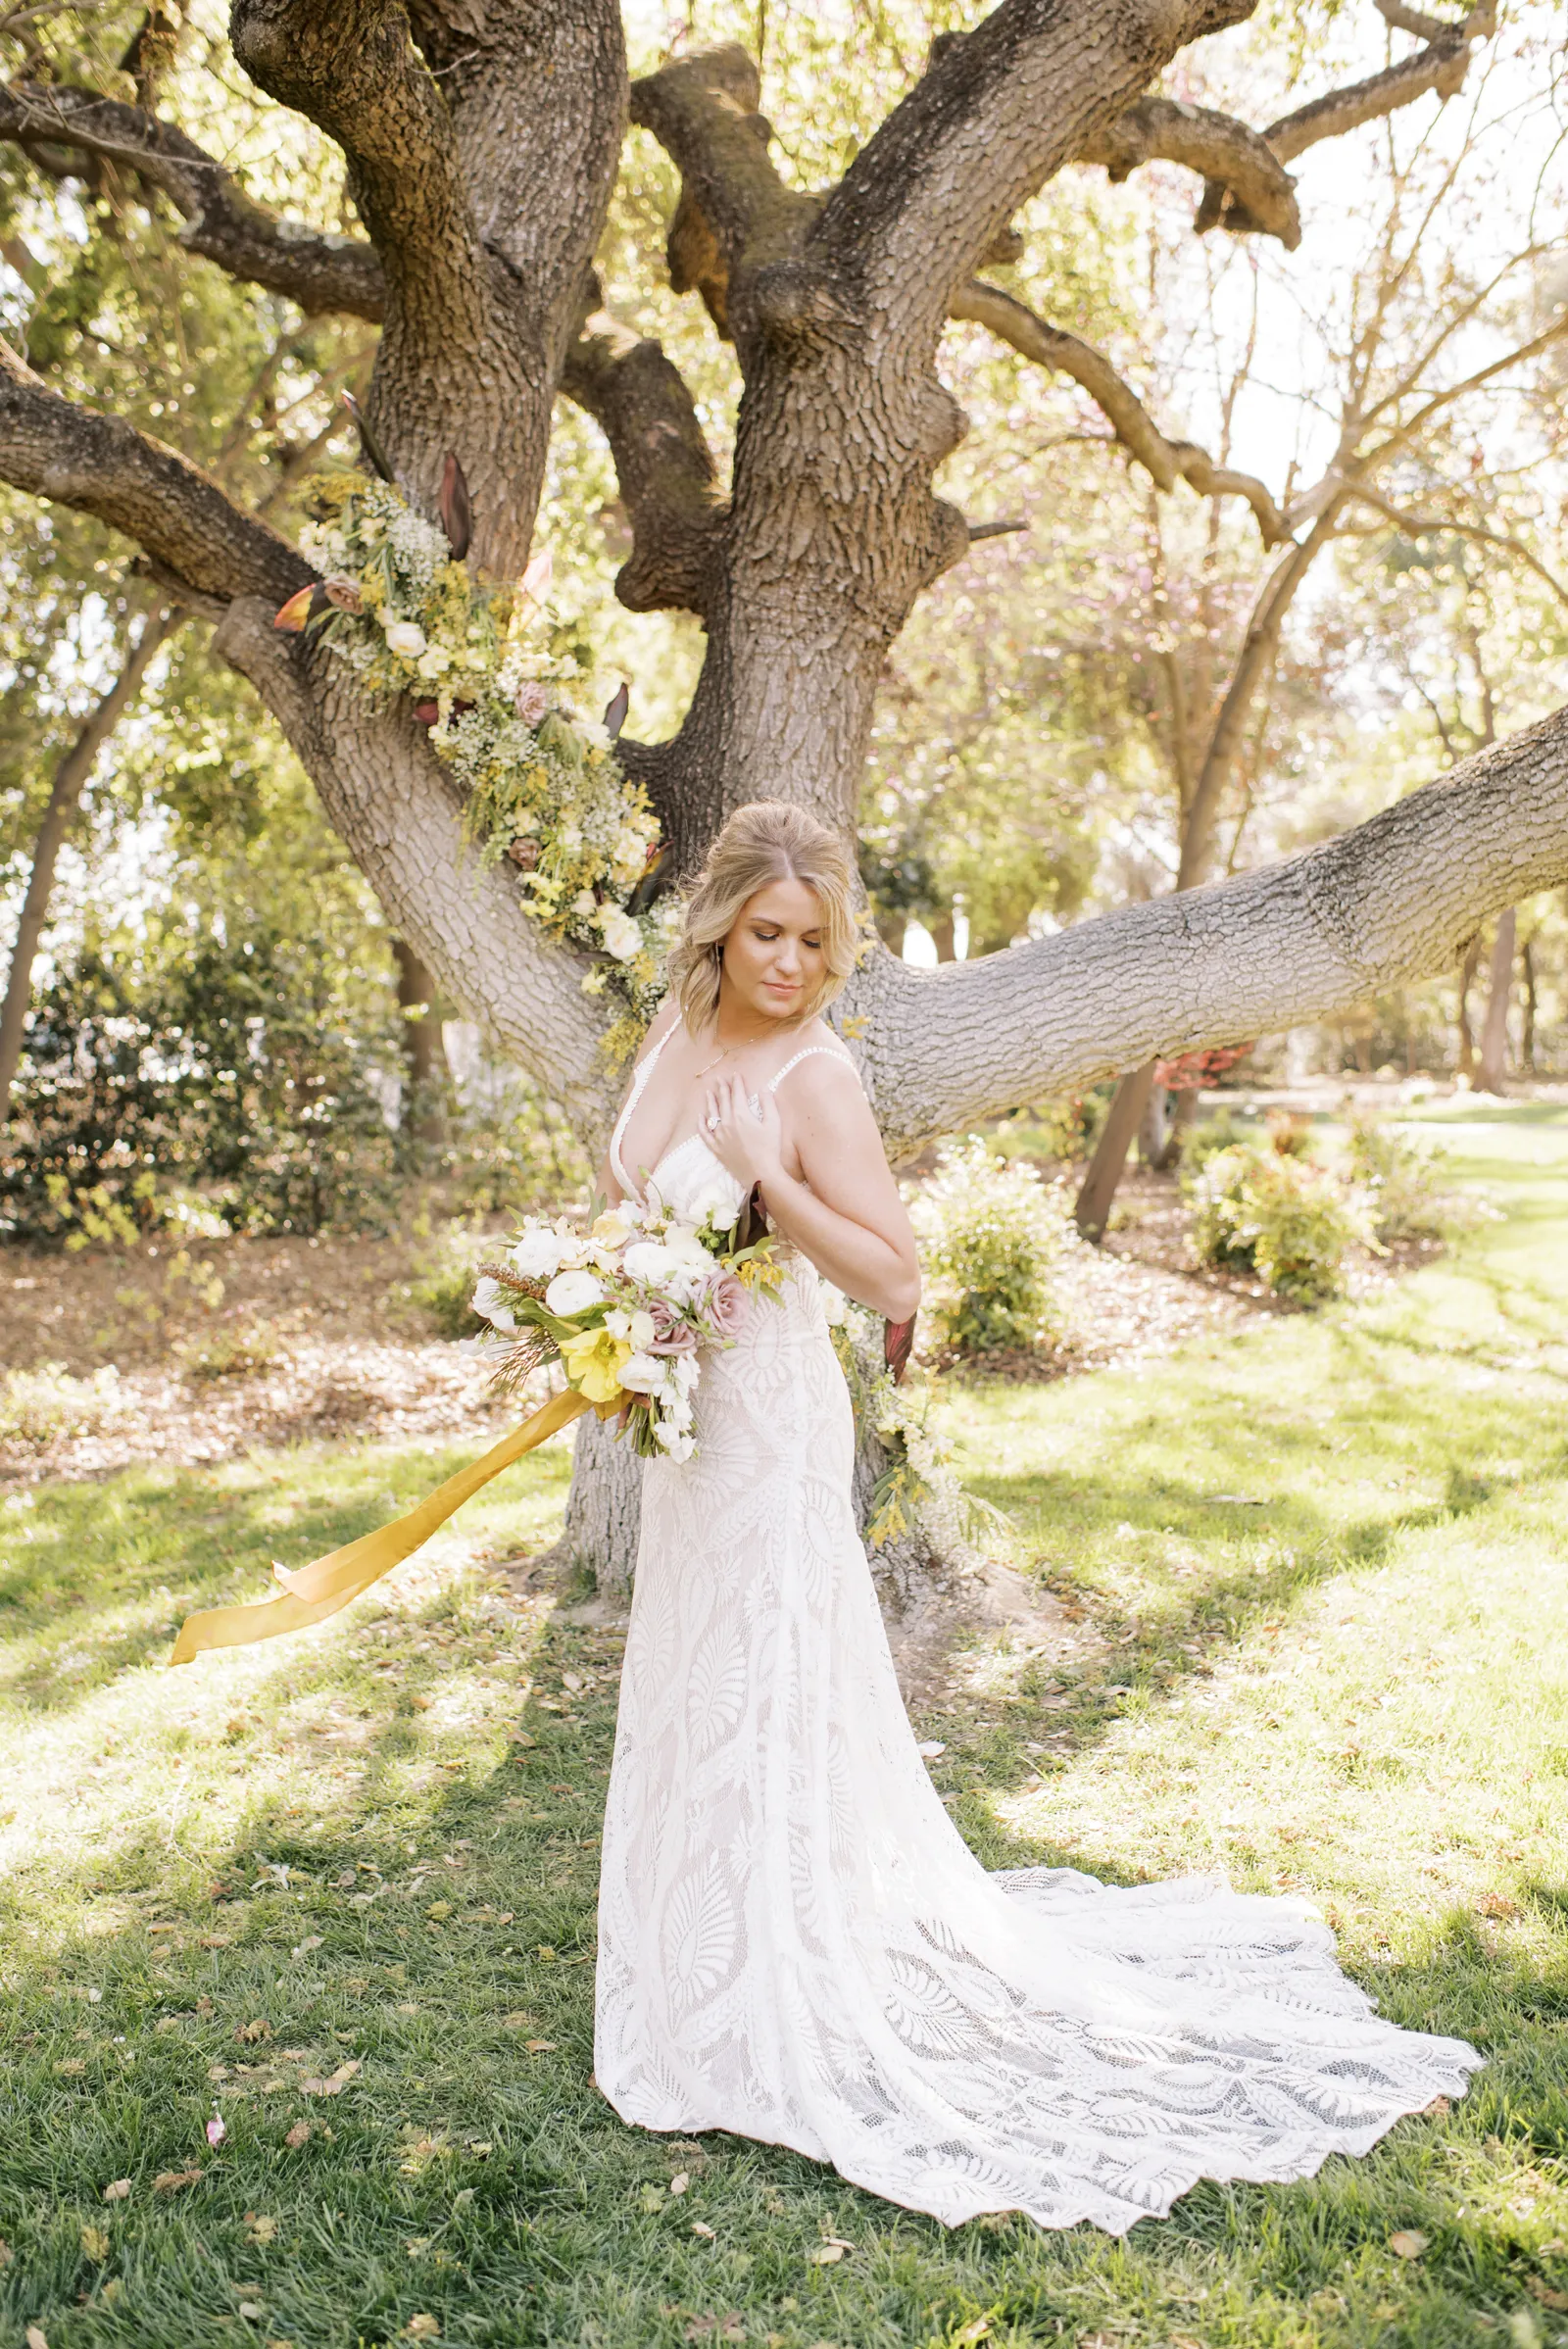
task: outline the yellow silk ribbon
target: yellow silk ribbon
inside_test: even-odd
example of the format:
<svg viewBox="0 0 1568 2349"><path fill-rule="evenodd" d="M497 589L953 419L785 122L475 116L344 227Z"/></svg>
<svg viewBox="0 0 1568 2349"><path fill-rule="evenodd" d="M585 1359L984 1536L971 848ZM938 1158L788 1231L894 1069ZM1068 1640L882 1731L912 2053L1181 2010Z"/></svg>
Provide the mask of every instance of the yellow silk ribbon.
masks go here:
<svg viewBox="0 0 1568 2349"><path fill-rule="evenodd" d="M574 1388L566 1388L471 1465L448 1480L409 1513L298 1570L271 1569L282 1590L263 1600L203 1611L185 1619L170 1661L181 1665L207 1650L252 1643L313 1625L330 1617L423 1544L460 1506L507 1467L590 1409L611 1417L623 1399L618 1394L609 1404L595 1404Z"/></svg>

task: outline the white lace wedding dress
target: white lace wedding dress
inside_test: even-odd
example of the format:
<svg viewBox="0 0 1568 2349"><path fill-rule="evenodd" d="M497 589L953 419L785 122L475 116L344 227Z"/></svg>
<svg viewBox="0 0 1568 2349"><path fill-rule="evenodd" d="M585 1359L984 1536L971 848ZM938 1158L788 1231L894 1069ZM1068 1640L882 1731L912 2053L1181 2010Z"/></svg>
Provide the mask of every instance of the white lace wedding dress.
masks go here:
<svg viewBox="0 0 1568 2349"><path fill-rule="evenodd" d="M603 1845L595 2053L597 2084L623 2119L656 2131L721 2129L797 2149L890 2201L956 2225L980 2213L1016 2209L1053 2227L1087 2220L1114 2233L1157 2214L1199 2179L1289 2180L1312 2175L1331 2152L1362 2154L1401 2116L1462 2089L1481 2058L1463 2042L1398 2031L1338 1971L1329 1931L1292 1900L1237 1894L1212 1876L1120 1889L1070 1870L983 1871L933 1789L905 1712L851 1498L853 1416L808 1264L794 1261L781 1307L758 1301L742 1342L707 1361L698 1396L696 1459L650 1462ZM719 1194L738 1208L741 1190L697 1137L669 1152L650 1179L678 1213ZM616 1170L620 1136L652 1062L649 1056L615 1132Z"/></svg>

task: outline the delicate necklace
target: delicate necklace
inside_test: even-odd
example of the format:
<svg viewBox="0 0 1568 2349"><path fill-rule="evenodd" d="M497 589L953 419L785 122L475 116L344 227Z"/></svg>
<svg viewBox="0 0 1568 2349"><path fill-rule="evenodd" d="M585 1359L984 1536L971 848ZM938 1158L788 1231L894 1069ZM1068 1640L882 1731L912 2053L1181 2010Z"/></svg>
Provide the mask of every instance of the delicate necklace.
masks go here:
<svg viewBox="0 0 1568 2349"><path fill-rule="evenodd" d="M731 1053L745 1049L749 1045L762 1041L761 1038L748 1037L722 1048L712 1059L703 1065L695 1074L700 1078L707 1075Z"/></svg>

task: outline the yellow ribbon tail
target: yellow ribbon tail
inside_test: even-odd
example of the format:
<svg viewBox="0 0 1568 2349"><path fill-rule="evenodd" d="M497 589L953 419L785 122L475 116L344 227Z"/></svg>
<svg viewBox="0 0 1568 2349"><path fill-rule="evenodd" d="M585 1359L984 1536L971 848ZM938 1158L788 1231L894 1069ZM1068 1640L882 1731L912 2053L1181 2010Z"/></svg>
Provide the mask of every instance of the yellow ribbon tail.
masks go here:
<svg viewBox="0 0 1568 2349"><path fill-rule="evenodd" d="M195 1613L183 1622L170 1662L177 1666L208 1650L253 1643L311 1626L330 1617L422 1545L472 1495L513 1463L592 1408L607 1416L619 1404L596 1405L574 1388L566 1388L472 1464L450 1479L405 1515L296 1571L273 1570L281 1590L267 1599Z"/></svg>

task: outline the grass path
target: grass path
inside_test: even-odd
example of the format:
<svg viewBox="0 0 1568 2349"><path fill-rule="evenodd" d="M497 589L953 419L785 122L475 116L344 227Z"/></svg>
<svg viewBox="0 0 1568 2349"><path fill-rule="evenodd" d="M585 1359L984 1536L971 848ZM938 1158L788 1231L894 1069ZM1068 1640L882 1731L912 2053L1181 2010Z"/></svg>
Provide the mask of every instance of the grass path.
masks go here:
<svg viewBox="0 0 1568 2349"><path fill-rule="evenodd" d="M1292 2188L1202 2187L1123 2242L987 2220L954 2232L875 2201L795 2156L718 2136L675 2144L623 2129L590 2085L595 1839L613 1724L614 1639L498 1586L485 1568L537 1542L561 1507L566 1455L554 1445L469 1508L430 1559L318 1636L163 1671L172 1627L189 1605L255 1592L271 1553L297 1561L406 1505L464 1455L432 1445L262 1455L222 1470L41 1488L0 1513L0 2347L181 2349L249 2342L341 2349L405 2340L610 2348L742 2340L778 2349L935 2349L1065 2342L1077 2349L1439 2349L1568 2342L1568 1111L1489 1107L1441 1121L1455 1166L1505 1210L1447 1259L1373 1304L1196 1345L1147 1373L952 1395L946 1407L969 1476L1018 1522L1021 1557L1105 1633L1107 1662L1076 1678L979 1648L922 1733L945 1740L938 1781L988 1864L1065 1859L1122 1881L1221 1865L1248 1888L1307 1890L1336 1923L1346 1962L1396 2019L1471 2037L1491 2059L1469 2098Z"/></svg>

